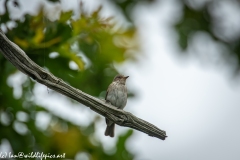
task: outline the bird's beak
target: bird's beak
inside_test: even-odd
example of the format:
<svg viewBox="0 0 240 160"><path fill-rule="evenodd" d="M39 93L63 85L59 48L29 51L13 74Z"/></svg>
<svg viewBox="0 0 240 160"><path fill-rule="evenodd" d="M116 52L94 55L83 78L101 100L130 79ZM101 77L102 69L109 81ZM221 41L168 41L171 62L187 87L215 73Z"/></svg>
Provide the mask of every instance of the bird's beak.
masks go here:
<svg viewBox="0 0 240 160"><path fill-rule="evenodd" d="M130 76L125 76L127 77L123 77L126 79Z"/></svg>

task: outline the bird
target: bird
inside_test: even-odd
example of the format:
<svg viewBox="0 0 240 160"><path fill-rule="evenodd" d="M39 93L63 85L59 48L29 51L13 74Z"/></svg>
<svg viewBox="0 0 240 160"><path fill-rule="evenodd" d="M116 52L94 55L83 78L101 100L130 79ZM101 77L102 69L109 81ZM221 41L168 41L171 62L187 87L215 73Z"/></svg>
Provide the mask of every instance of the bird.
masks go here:
<svg viewBox="0 0 240 160"><path fill-rule="evenodd" d="M120 74L115 76L112 82L109 86L106 93L105 99L107 103L111 103L111 105L112 105L119 109L123 109L126 106L127 102L127 92L126 81L129 76L125 76ZM105 132L105 136L115 137L114 136L115 123L114 123L106 118L106 122L107 126Z"/></svg>

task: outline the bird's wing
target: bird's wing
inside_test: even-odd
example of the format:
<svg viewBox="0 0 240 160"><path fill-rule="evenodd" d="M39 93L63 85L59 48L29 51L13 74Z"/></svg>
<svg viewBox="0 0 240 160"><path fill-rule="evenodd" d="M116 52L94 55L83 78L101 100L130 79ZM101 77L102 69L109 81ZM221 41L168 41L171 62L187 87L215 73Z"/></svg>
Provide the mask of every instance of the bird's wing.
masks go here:
<svg viewBox="0 0 240 160"><path fill-rule="evenodd" d="M107 97L109 92L111 91L113 87L112 88L113 83L111 83L108 88L106 94L105 99L107 102Z"/></svg>
<svg viewBox="0 0 240 160"><path fill-rule="evenodd" d="M108 90L107 90L105 98L105 100L107 100Z"/></svg>

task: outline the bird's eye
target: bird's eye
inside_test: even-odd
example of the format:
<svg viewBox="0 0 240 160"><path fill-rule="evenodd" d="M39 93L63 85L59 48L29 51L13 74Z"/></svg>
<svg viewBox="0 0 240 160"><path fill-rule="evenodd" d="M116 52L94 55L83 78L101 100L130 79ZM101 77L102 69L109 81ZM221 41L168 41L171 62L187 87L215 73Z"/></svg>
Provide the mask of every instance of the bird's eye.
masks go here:
<svg viewBox="0 0 240 160"><path fill-rule="evenodd" d="M115 80L119 80L123 77L120 76L117 76L116 75Z"/></svg>

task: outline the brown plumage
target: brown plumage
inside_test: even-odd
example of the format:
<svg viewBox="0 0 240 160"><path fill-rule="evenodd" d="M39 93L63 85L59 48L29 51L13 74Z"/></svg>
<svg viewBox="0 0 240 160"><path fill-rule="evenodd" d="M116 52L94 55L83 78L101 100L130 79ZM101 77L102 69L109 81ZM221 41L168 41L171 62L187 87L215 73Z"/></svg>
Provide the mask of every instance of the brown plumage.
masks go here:
<svg viewBox="0 0 240 160"><path fill-rule="evenodd" d="M113 80L113 81L109 86L107 90L106 97L105 95L105 100L110 103L114 106L118 108L118 109L122 109L126 106L127 100L127 88L125 84L126 83L126 79L130 76L117 75ZM114 132L115 124L111 121L107 119L106 120L107 127L105 131L105 136L115 137L114 136Z"/></svg>

